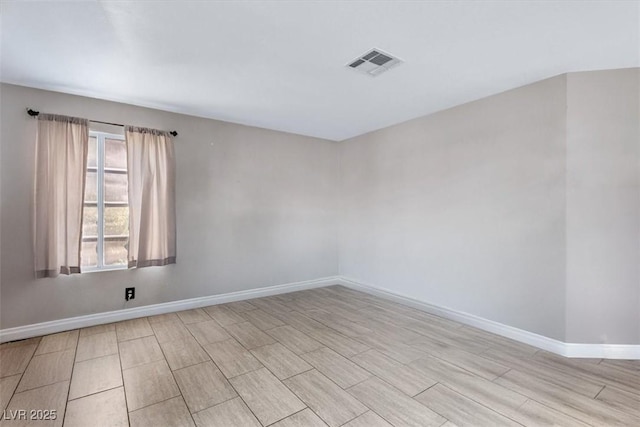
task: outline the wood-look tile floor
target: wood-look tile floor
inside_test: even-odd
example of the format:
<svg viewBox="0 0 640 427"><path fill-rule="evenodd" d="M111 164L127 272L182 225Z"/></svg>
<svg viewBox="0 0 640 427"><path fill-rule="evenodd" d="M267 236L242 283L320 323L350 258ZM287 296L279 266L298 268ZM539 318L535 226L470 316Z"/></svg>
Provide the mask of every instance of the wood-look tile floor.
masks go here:
<svg viewBox="0 0 640 427"><path fill-rule="evenodd" d="M520 343L344 287L335 286L184 311L77 330L0 345L0 404L4 412L0 426L26 425L85 426L349 426L547 426L640 426L640 361L582 360L564 358ZM24 409L27 417L55 410L56 420L9 420Z"/></svg>

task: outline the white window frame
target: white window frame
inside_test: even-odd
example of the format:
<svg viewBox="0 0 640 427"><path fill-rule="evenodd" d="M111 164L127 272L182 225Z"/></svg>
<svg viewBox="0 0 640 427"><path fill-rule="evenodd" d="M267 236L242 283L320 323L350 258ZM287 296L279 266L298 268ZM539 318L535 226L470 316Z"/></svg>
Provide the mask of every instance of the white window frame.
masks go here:
<svg viewBox="0 0 640 427"><path fill-rule="evenodd" d="M97 193L95 205L97 208L97 237L88 237L82 236L82 242L91 242L96 241L97 261L97 266L85 267L80 268L82 272L91 272L117 270L122 270L127 269L127 262L123 265L108 266L104 265L104 244L105 240L129 237L120 235L108 236L104 235L104 207L128 206L128 202L105 202L104 197L104 179L105 171L112 173L120 173L127 174L127 169L113 168L105 168L105 139L125 140L124 135L97 131L90 131L88 136L96 138L96 167L87 167L87 172L96 172L97 188ZM94 206L94 202L88 202L84 201L84 206Z"/></svg>

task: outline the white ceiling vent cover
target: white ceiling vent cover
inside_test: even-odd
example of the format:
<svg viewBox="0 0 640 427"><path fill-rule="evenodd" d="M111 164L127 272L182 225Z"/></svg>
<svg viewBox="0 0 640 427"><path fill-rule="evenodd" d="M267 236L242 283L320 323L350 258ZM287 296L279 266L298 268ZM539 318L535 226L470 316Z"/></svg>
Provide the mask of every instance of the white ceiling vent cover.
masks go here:
<svg viewBox="0 0 640 427"><path fill-rule="evenodd" d="M348 63L346 66L374 77L386 71L403 62L399 59L379 49L374 48Z"/></svg>

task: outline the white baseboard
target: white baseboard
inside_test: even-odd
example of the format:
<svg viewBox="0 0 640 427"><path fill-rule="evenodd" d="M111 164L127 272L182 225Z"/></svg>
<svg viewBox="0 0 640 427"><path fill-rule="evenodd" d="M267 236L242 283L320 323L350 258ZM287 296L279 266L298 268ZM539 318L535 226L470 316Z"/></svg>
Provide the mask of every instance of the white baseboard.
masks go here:
<svg viewBox="0 0 640 427"><path fill-rule="evenodd" d="M608 344L592 344L570 343L563 343L564 347L565 347L563 355L567 357L584 358L620 359L627 360L640 360L640 345Z"/></svg>
<svg viewBox="0 0 640 427"><path fill-rule="evenodd" d="M467 313L445 307L434 305L375 286L341 276L338 283L344 286L361 291L409 306L428 313L452 320L490 332L545 350L567 357L576 358L596 358L617 359L640 360L640 345L604 344L589 344L567 343L554 339Z"/></svg>
<svg viewBox="0 0 640 427"><path fill-rule="evenodd" d="M163 303L106 312L80 316L5 329L0 330L0 343L28 338L75 329L149 316L225 303L286 293L338 284L340 279L337 275L323 278L266 287L217 295L187 299Z"/></svg>
<svg viewBox="0 0 640 427"><path fill-rule="evenodd" d="M361 291L412 307L425 312L449 319L567 357L578 358L598 358L640 360L640 345L594 344L567 343L460 311L431 304L375 286L367 284L342 276L333 276L323 278L224 294L175 301L57 320L0 330L0 342L11 341L114 322L225 303L250 299L339 284L357 290Z"/></svg>

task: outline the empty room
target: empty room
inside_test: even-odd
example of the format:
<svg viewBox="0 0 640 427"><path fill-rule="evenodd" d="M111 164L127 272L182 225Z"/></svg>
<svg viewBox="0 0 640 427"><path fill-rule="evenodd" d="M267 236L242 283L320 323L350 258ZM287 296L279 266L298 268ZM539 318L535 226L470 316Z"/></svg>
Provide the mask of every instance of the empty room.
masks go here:
<svg viewBox="0 0 640 427"><path fill-rule="evenodd" d="M423 426L640 426L640 1L331 1L327 0L203 1L0 1L0 426L384 427Z"/></svg>

